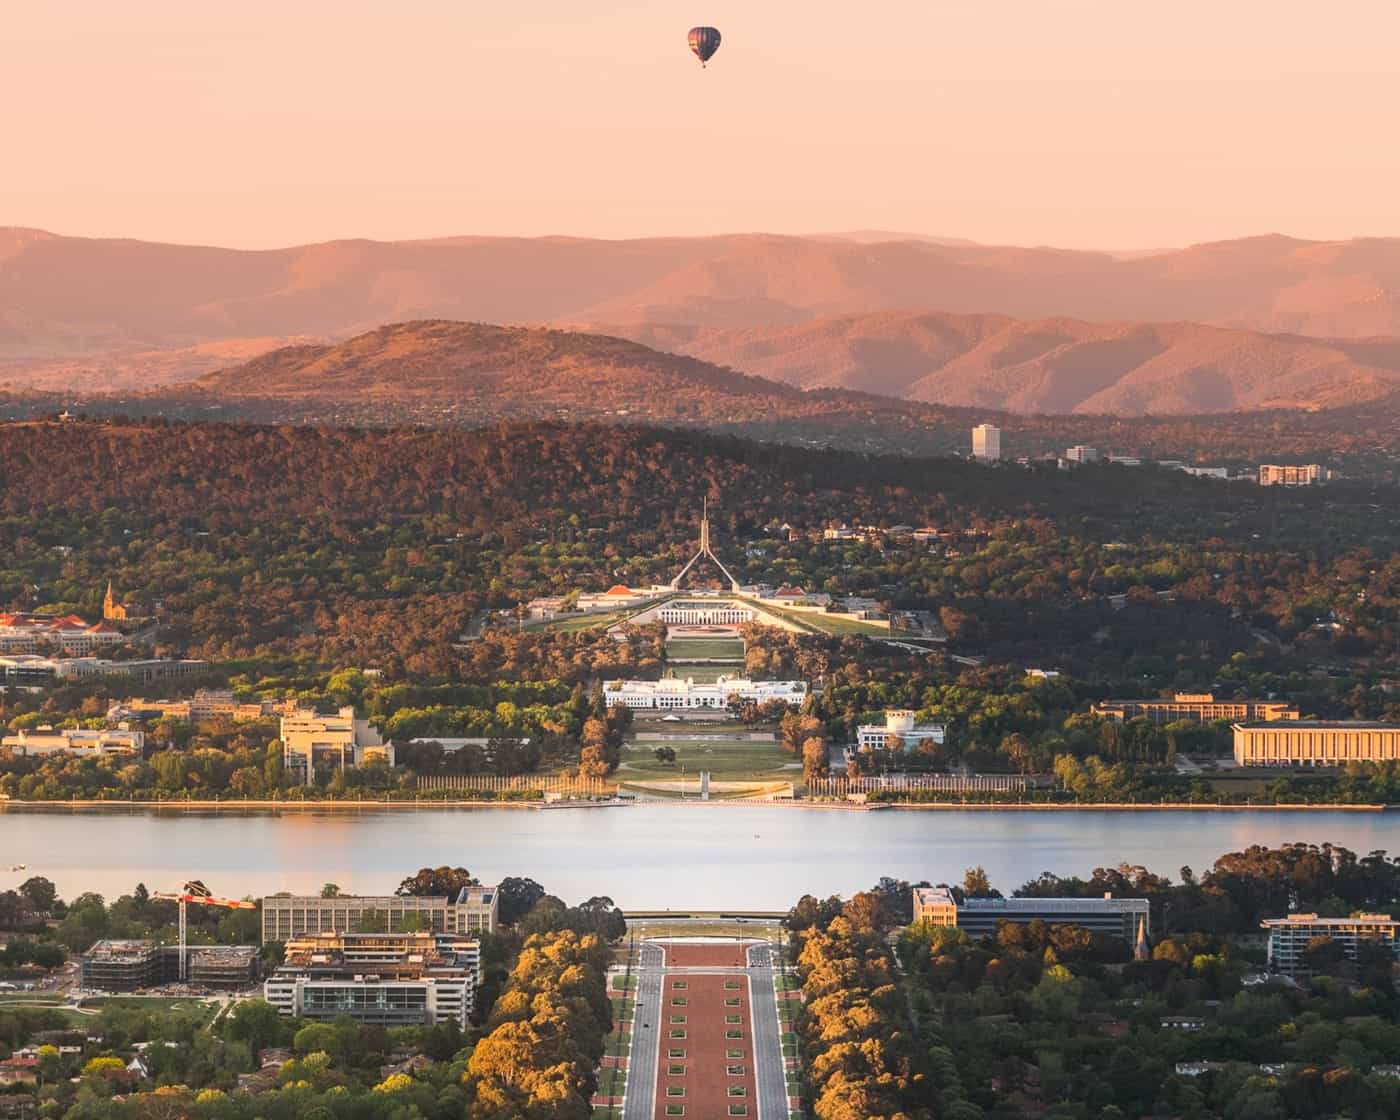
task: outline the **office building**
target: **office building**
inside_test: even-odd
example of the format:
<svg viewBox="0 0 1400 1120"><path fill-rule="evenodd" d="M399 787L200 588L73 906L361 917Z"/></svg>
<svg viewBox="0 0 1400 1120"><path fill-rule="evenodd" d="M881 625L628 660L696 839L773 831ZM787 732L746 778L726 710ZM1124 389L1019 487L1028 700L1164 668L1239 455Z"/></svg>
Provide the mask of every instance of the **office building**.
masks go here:
<svg viewBox="0 0 1400 1120"><path fill-rule="evenodd" d="M1366 721L1284 721L1269 723L1240 723L1233 726L1234 759L1238 766L1334 767L1362 761L1373 762L1400 760L1400 725Z"/></svg>
<svg viewBox="0 0 1400 1120"><path fill-rule="evenodd" d="M1258 480L1260 486L1281 486L1292 487L1312 485L1327 479L1331 472L1316 464L1305 465L1260 465Z"/></svg>
<svg viewBox="0 0 1400 1120"><path fill-rule="evenodd" d="M107 677L127 678L146 682L200 675L209 672L209 661L194 659L159 659L115 660L93 657L74 657L56 660L56 675L61 680Z"/></svg>
<svg viewBox="0 0 1400 1120"><path fill-rule="evenodd" d="M1289 975L1307 974L1306 949L1311 940L1320 937L1327 937L1341 944L1349 960L1356 960L1358 943L1368 940L1383 944L1400 959L1400 923L1386 914L1361 914L1347 918L1321 917L1313 912L1262 921L1261 926L1268 933L1268 960L1271 967Z"/></svg>
<svg viewBox="0 0 1400 1120"><path fill-rule="evenodd" d="M328 898L279 894L262 899L262 941L285 941L323 934L390 931L400 929L407 923L422 924L427 932L457 935L465 935L496 931L498 927L499 898L494 886L471 885L454 897L388 896L339 896ZM367 915L379 928L373 931L363 930Z"/></svg>
<svg viewBox="0 0 1400 1120"><path fill-rule="evenodd" d="M480 978L480 946L478 940L424 932L400 934L325 934L288 941L284 961L264 983L264 997L284 1016L331 1021L346 1014L358 1022L388 1027L438 1024L452 1019L465 1028L474 1010L476 989Z"/></svg>
<svg viewBox="0 0 1400 1120"><path fill-rule="evenodd" d="M1101 457L1100 451L1096 448L1084 445L1076 445L1066 449L1064 457L1067 461L1078 464L1086 464L1099 462Z"/></svg>
<svg viewBox="0 0 1400 1120"><path fill-rule="evenodd" d="M353 707L342 707L335 716L321 715L311 711L297 711L282 717L280 725L284 762L287 771L304 784L311 784L318 768L340 769L359 768L372 763L394 766L394 751L392 745L386 744L368 721L356 718Z"/></svg>
<svg viewBox="0 0 1400 1120"><path fill-rule="evenodd" d="M35 654L14 654L0 657L0 691L12 687L33 691L53 685L56 679L59 662L54 659Z"/></svg>
<svg viewBox="0 0 1400 1120"><path fill-rule="evenodd" d="M697 682L691 679L668 678L657 681L624 680L605 682L604 699L608 707L623 706L638 710L650 709L677 712L725 709L733 696L760 704L776 699L790 706L799 706L807 697L807 684L801 681L758 681L720 676L715 682Z"/></svg>
<svg viewBox="0 0 1400 1120"><path fill-rule="evenodd" d="M979 424L972 429L972 445L973 457L979 460L990 462L998 461L1001 457L1001 432L998 427L987 424Z"/></svg>
<svg viewBox="0 0 1400 1120"><path fill-rule="evenodd" d="M1093 932L1120 938L1141 952L1150 934L1150 905L1146 899L1104 897L1100 898L991 898L967 899L958 905L947 887L916 888L914 895L914 922L926 921L939 925L956 925L974 939L995 935L1002 921L1025 925L1037 920L1050 925L1074 925Z"/></svg>
<svg viewBox="0 0 1400 1120"><path fill-rule="evenodd" d="M946 737L946 726L942 724L920 724L916 722L915 714L912 710L894 709L886 711L884 724L862 724L857 727L857 743L860 750L889 749L897 745L906 750L915 749L920 743L928 741L943 745Z"/></svg>
<svg viewBox="0 0 1400 1120"><path fill-rule="evenodd" d="M131 730L125 723L116 730L93 730L74 728L56 729L44 726L34 730L22 730L0 738L0 748L19 756L40 756L54 754L69 754L82 757L107 756L140 756L144 747L144 733L138 730Z"/></svg>
<svg viewBox="0 0 1400 1120"><path fill-rule="evenodd" d="M1100 717L1120 722L1142 717L1155 724L1163 724L1180 721L1204 722L1229 721L1267 722L1284 720L1295 721L1299 719L1299 710L1293 705L1284 701L1246 700L1218 700L1210 693L1176 693L1171 699L1155 698L1105 700L1091 705L1091 713Z"/></svg>

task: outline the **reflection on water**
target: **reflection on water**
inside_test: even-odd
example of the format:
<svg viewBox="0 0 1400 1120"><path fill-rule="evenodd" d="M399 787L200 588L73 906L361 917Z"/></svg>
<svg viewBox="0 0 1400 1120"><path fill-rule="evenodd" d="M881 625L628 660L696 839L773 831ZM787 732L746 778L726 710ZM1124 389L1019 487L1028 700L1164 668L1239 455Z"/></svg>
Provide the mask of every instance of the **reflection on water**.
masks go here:
<svg viewBox="0 0 1400 1120"><path fill-rule="evenodd" d="M489 882L511 874L532 877L570 902L605 893L627 908L716 908L785 909L802 894L852 893L884 876L937 882L959 878L966 866L983 864L996 885L1007 892L1043 871L1085 875L1096 866L1130 861L1175 878L1184 864L1203 871L1223 852L1259 844L1330 841L1357 851L1400 850L1400 815L1383 813L1250 811L1072 812L960 811L863 813L755 806L643 805L622 808L540 811L497 809L223 814L131 811L69 812L9 808L0 813L0 865L27 864L25 875L46 875L69 898L89 889L113 897L141 883L165 890L195 875L221 893L240 897L282 890L315 891L328 881L361 893L386 893L421 865L462 865ZM13 887L23 876L5 874L0 888Z"/></svg>

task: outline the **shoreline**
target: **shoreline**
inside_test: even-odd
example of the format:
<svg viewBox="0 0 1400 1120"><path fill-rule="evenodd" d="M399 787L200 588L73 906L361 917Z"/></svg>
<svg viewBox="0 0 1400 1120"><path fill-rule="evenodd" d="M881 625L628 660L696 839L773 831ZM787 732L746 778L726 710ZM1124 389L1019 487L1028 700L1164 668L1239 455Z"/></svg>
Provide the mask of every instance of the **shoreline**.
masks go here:
<svg viewBox="0 0 1400 1120"><path fill-rule="evenodd" d="M229 801L178 800L158 801L94 800L0 800L0 814L13 809L69 810L75 811L108 810L142 811L258 812L357 811L444 809L460 808L469 809L493 808L500 809L540 809L546 802L538 801L455 800L445 801L296 801L245 800Z"/></svg>
<svg viewBox="0 0 1400 1120"><path fill-rule="evenodd" d="M918 803L883 802L876 805L900 810L954 809L964 810L1087 811L1277 811L1292 812L1315 811L1349 811L1382 813L1400 807L1377 803L1320 804L1302 803L1292 804L1124 803L1006 803L972 804L942 802Z"/></svg>
<svg viewBox="0 0 1400 1120"><path fill-rule="evenodd" d="M1331 811L1382 813L1400 809L1400 805L1374 804L1242 804L1176 803L896 802L855 803L835 801L767 800L736 798L702 801L697 798L657 798L636 800L563 802L472 800L420 801L277 801L255 800L224 801L0 800L0 813L16 810L85 812L108 811L167 813L173 812L258 813L424 811L498 809L541 811L546 808L629 807L634 805L699 806L756 806L857 812L900 811L1153 812L1207 811L1212 812L1308 812Z"/></svg>

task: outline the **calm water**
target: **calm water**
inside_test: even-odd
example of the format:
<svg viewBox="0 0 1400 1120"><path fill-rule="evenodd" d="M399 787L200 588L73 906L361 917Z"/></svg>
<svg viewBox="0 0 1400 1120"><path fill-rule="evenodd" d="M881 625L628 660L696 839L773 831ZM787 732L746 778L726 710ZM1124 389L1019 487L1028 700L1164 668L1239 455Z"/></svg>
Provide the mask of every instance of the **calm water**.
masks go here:
<svg viewBox="0 0 1400 1120"><path fill-rule="evenodd" d="M1204 871L1219 854L1257 843L1330 841L1363 853L1378 848L1400 852L1400 814L1335 812L1056 812L964 811L859 813L750 806L660 806L532 811L489 809L231 815L135 812L0 811L0 887L11 887L32 873L47 876L66 898L91 889L112 898L142 881L151 889L173 889L190 876L202 878L218 893L243 897L281 890L312 891L331 880L350 892L389 893L401 878L424 865L462 865L489 882L508 875L530 876L570 902L605 893L626 908L787 908L800 894L852 893L887 875L913 880L952 880L973 863L985 866L994 884L1007 891L1044 871L1087 875L1095 866L1128 860L1175 878L1183 863ZM9 866L22 863L28 871L11 874Z"/></svg>

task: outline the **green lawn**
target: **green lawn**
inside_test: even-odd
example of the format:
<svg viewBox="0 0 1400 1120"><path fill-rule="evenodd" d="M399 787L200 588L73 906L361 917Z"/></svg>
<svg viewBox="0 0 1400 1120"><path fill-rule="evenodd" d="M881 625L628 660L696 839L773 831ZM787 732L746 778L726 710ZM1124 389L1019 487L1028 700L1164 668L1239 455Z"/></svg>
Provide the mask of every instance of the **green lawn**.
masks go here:
<svg viewBox="0 0 1400 1120"><path fill-rule="evenodd" d="M212 1017L218 1006L215 1002L198 997L134 996L98 997L84 1000L82 1006L88 1009L116 1008L166 1012L181 1011L197 1015L206 1019Z"/></svg>
<svg viewBox="0 0 1400 1120"><path fill-rule="evenodd" d="M629 932L641 938L692 937L734 937L742 935L745 939L776 941L779 934L777 921L751 919L738 923L732 919L698 919L669 921L664 919L646 918L629 920Z"/></svg>
<svg viewBox="0 0 1400 1120"><path fill-rule="evenodd" d="M728 665L719 665L670 662L664 676L677 679L690 679L697 683L713 684L722 676L737 676L741 668L738 664Z"/></svg>
<svg viewBox="0 0 1400 1120"><path fill-rule="evenodd" d="M796 760L774 741L678 740L664 742L625 743L621 755L622 766L614 776L619 782L654 780L680 780L683 767L688 778L701 770L709 770L713 780L744 781L801 780L801 771L781 769ZM660 745L676 750L676 762L667 764L657 761L653 753Z"/></svg>
<svg viewBox="0 0 1400 1120"><path fill-rule="evenodd" d="M718 659L743 660L745 653L744 643L741 639L731 638L668 638L665 644L666 658L671 661Z"/></svg>
<svg viewBox="0 0 1400 1120"><path fill-rule="evenodd" d="M23 1008L34 1011L44 1011L58 1014L71 1026L92 1022L96 1015L96 1009L84 1004L83 1010L76 1009L67 1003L66 989L62 994L50 991L10 992L0 992L0 1011L7 1007Z"/></svg>
<svg viewBox="0 0 1400 1120"><path fill-rule="evenodd" d="M890 631L888 627L860 620L842 618L818 612L795 612L776 607L765 600L764 609L797 625L834 635L852 635L872 637L890 637Z"/></svg>
<svg viewBox="0 0 1400 1120"><path fill-rule="evenodd" d="M525 629L530 630L564 632L573 632L609 626L621 621L634 612L630 610L602 612L535 623L527 623Z"/></svg>

